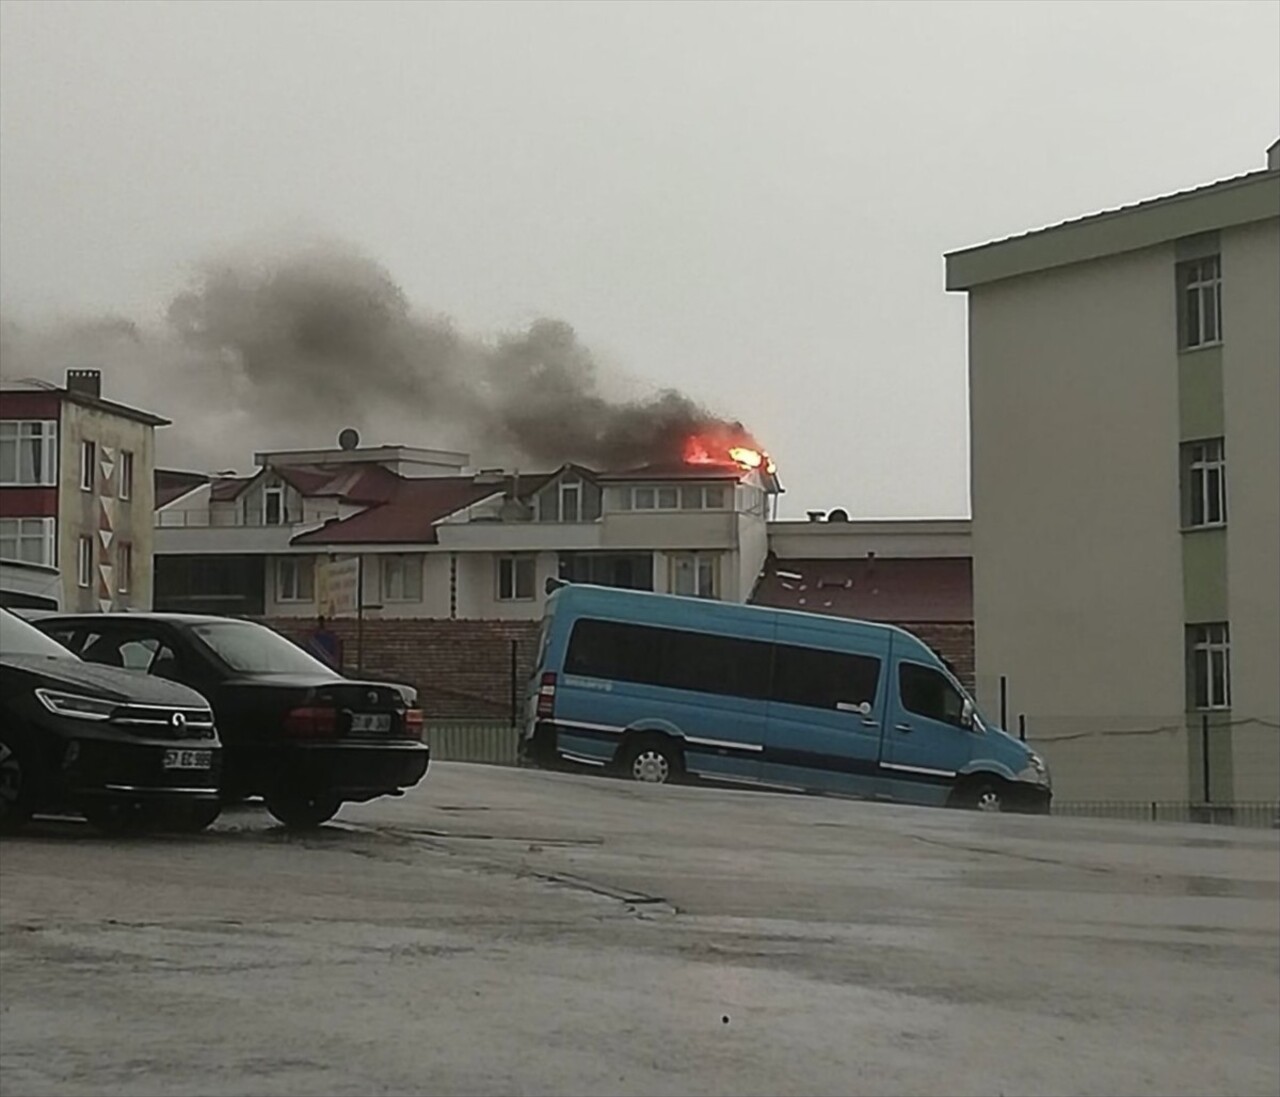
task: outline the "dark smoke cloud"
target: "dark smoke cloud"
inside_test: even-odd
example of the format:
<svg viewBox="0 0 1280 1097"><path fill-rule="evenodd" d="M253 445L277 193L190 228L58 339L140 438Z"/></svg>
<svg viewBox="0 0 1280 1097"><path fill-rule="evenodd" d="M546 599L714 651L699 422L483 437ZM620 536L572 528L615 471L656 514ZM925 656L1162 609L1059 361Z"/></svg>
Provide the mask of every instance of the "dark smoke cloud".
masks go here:
<svg viewBox="0 0 1280 1097"><path fill-rule="evenodd" d="M616 468L679 458L685 438L709 431L748 438L741 425L716 417L685 395L669 390L639 400L614 397L590 352L564 321L540 319L524 330L488 341L461 333L446 319L416 313L390 275L376 263L347 249L329 246L295 251L269 261L240 259L206 266L168 308L163 323L152 329L118 317L32 329L6 321L0 342L0 368L6 378L34 375L57 381L68 366L101 365L106 396L137 403L174 418L176 426L162 435L163 459L186 467L239 465L254 448L327 445L344 425L360 428L366 441L455 446L488 461L525 461L547 466L573 460L596 468Z"/></svg>

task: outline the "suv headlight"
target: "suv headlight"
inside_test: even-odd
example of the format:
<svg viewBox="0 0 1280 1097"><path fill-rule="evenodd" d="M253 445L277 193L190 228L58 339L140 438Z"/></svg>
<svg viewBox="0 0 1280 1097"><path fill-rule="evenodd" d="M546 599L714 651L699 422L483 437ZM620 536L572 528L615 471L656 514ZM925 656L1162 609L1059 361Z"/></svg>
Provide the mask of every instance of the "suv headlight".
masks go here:
<svg viewBox="0 0 1280 1097"><path fill-rule="evenodd" d="M1027 765L1017 776L1019 781L1046 787L1051 787L1051 777L1047 766L1042 758L1032 750L1028 754Z"/></svg>
<svg viewBox="0 0 1280 1097"><path fill-rule="evenodd" d="M103 699L48 689L37 689L34 694L49 711L59 715L89 720L102 721L110 719L118 706L117 702Z"/></svg>

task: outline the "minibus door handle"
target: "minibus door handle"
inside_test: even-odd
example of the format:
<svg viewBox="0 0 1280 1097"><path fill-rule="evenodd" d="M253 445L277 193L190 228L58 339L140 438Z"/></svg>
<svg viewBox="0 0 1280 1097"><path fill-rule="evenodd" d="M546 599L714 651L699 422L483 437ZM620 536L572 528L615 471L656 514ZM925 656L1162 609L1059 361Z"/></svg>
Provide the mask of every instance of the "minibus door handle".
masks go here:
<svg viewBox="0 0 1280 1097"><path fill-rule="evenodd" d="M898 724L894 729L900 732L910 733L912 730L911 724Z"/></svg>

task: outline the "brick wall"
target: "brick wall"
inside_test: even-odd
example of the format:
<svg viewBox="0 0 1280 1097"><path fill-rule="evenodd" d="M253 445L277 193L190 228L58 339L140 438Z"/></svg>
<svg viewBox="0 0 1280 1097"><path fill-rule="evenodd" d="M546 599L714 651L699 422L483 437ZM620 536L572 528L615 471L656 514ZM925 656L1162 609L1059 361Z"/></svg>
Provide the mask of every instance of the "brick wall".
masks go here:
<svg viewBox="0 0 1280 1097"><path fill-rule="evenodd" d="M373 619L364 622L362 666L364 675L406 683L418 688L423 709L430 719L506 719L510 713L512 642L516 644L516 677L519 705L524 706L524 688L533 669L540 622L475 620ZM974 668L974 632L972 623L913 623L906 627L951 663L962 683L972 688ZM354 619L335 619L328 626L342 639L344 672L355 675L357 663L357 628ZM307 619L277 618L263 622L298 641L304 641L315 625Z"/></svg>
<svg viewBox="0 0 1280 1097"><path fill-rule="evenodd" d="M951 664L955 674L970 691L974 688L974 626L972 622L930 623L912 622L900 626L918 637Z"/></svg>
<svg viewBox="0 0 1280 1097"><path fill-rule="evenodd" d="M532 673L540 622L518 621L404 619L373 619L364 621L361 665L365 676L406 683L418 688L422 706L429 719L506 719L510 713L512 642L516 645L519 704L523 706L525 684ZM357 666L357 622L351 619L334 619L327 625L342 641L344 672L354 676ZM297 641L303 641L315 627L312 621L294 618L275 618L263 622Z"/></svg>

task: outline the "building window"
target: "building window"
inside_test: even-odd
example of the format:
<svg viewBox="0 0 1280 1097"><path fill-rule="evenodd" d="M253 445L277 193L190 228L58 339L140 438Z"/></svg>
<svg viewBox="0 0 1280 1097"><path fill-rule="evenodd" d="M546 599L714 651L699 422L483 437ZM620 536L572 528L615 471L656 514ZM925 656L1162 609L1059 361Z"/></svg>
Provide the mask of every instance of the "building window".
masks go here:
<svg viewBox="0 0 1280 1097"><path fill-rule="evenodd" d="M0 559L55 567L55 536L56 524L54 518L0 518Z"/></svg>
<svg viewBox="0 0 1280 1097"><path fill-rule="evenodd" d="M131 451L123 450L120 456L120 463L119 499L128 500L132 499L133 488L134 456Z"/></svg>
<svg viewBox="0 0 1280 1097"><path fill-rule="evenodd" d="M639 487L623 490L621 497L621 510L684 510L725 509L727 494L725 485L688 485L680 487Z"/></svg>
<svg viewBox="0 0 1280 1097"><path fill-rule="evenodd" d="M78 539L77 548L77 580L80 588L90 588L92 581L93 567L94 563L93 540L89 537L82 536Z"/></svg>
<svg viewBox="0 0 1280 1097"><path fill-rule="evenodd" d="M1194 442L1184 443L1182 447L1183 499L1183 526L1188 528L1224 525L1227 517L1225 451L1224 438L1214 438Z"/></svg>
<svg viewBox="0 0 1280 1097"><path fill-rule="evenodd" d="M12 421L0 422L0 485L19 486L55 486L56 481L57 425L55 421Z"/></svg>
<svg viewBox="0 0 1280 1097"><path fill-rule="evenodd" d="M314 602L314 578L313 561L311 557L281 557L277 562L276 583L276 597L278 602Z"/></svg>
<svg viewBox="0 0 1280 1097"><path fill-rule="evenodd" d="M577 522L581 520L582 485L578 482L566 482L561 483L559 488L560 520L564 522Z"/></svg>
<svg viewBox="0 0 1280 1097"><path fill-rule="evenodd" d="M671 555L671 574L670 589L674 594L713 599L718 598L718 554L699 553L695 552Z"/></svg>
<svg viewBox="0 0 1280 1097"><path fill-rule="evenodd" d="M1216 344L1222 342L1223 328L1221 290L1221 265L1219 255L1178 264L1180 326L1181 332L1180 344L1183 350Z"/></svg>
<svg viewBox="0 0 1280 1097"><path fill-rule="evenodd" d="M95 483L96 448L95 442L86 440L81 442L81 454L80 487L82 491L93 492Z"/></svg>
<svg viewBox="0 0 1280 1097"><path fill-rule="evenodd" d="M497 597L499 601L519 601L532 600L535 595L536 569L536 558L532 556L502 556L497 561Z"/></svg>
<svg viewBox="0 0 1280 1097"><path fill-rule="evenodd" d="M117 581L117 588L120 593L128 593L131 585L132 561L132 545L128 542L120 542L118 546L116 563Z"/></svg>
<svg viewBox="0 0 1280 1097"><path fill-rule="evenodd" d="M381 558L382 598L384 602L419 602L422 598L423 557L419 555L386 555Z"/></svg>
<svg viewBox="0 0 1280 1097"><path fill-rule="evenodd" d="M1189 675L1189 698L1192 708L1199 710L1228 709L1231 704L1229 627L1227 623L1213 623L1189 626L1187 630Z"/></svg>
<svg viewBox="0 0 1280 1097"><path fill-rule="evenodd" d="M286 517L284 487L274 486L265 488L263 494L263 524L271 526L285 524Z"/></svg>

